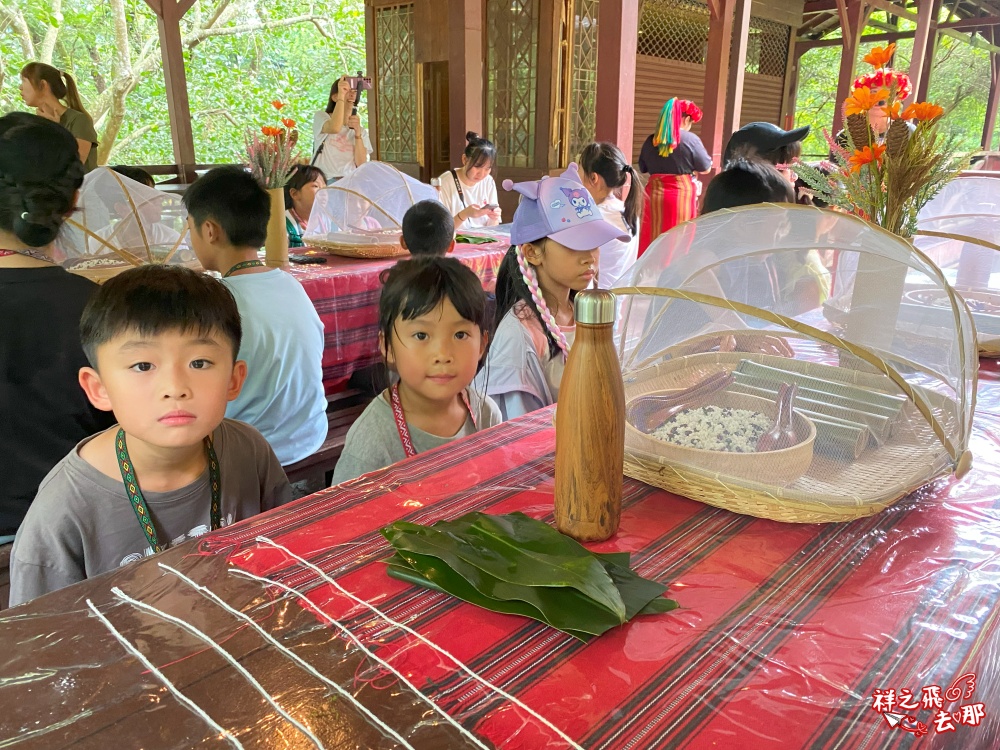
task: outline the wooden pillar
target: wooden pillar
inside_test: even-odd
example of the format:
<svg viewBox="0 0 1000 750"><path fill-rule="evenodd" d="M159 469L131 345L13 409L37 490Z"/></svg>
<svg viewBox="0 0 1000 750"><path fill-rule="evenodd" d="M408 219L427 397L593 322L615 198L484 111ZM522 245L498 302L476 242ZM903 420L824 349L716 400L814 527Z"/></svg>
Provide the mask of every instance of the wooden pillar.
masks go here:
<svg viewBox="0 0 1000 750"><path fill-rule="evenodd" d="M484 85L483 66L485 58L484 37L484 5L481 0L449 0L447 22L450 26L449 41L449 116L450 150L453 166L465 149L465 136L467 131L474 131L491 139L494 134L484 133Z"/></svg>
<svg viewBox="0 0 1000 750"><path fill-rule="evenodd" d="M601 2L598 12L598 44L597 103L595 140L613 142L627 155L632 155L635 100L636 63L639 13L639 0L621 0L621 2Z"/></svg>
<svg viewBox="0 0 1000 750"><path fill-rule="evenodd" d="M730 53L735 6L735 0L709 0L710 22L706 60L704 96L702 105L701 138L713 161L713 170L721 169L721 162L725 141L726 89L729 75Z"/></svg>
<svg viewBox="0 0 1000 750"><path fill-rule="evenodd" d="M939 35L937 26L943 0L932 0L931 21L929 33L924 48L919 82L915 83L913 87L914 93L914 101L927 101L933 64ZM913 53L916 54L916 46Z"/></svg>
<svg viewBox="0 0 1000 750"><path fill-rule="evenodd" d="M854 68L862 32L868 17L868 11L863 0L838 0L838 8L841 20L843 44L836 99L836 107L832 127L832 134L838 133L844 125L843 103L851 91L854 79Z"/></svg>
<svg viewBox="0 0 1000 750"><path fill-rule="evenodd" d="M787 130L794 127L797 98L797 93L801 56L797 49L794 34L790 34L787 65L785 78L786 86L783 98L782 108L783 128Z"/></svg>
<svg viewBox="0 0 1000 750"><path fill-rule="evenodd" d="M1000 104L1000 56L996 53L990 53L991 78L990 89L987 106L981 143L982 149L986 151L992 150L993 135L998 112L998 104Z"/></svg>
<svg viewBox="0 0 1000 750"><path fill-rule="evenodd" d="M925 73L924 56L929 53L933 56L933 47L930 43L932 35L936 36L937 19L934 14L936 5L939 11L940 0L919 0L918 13L916 32L914 37L913 48L909 71L909 75L911 82L911 94L907 101L916 101L917 93L920 89L923 77Z"/></svg>
<svg viewBox="0 0 1000 750"><path fill-rule="evenodd" d="M156 14L166 90L169 120L175 161L178 167L180 182L185 184L193 181L196 177L194 169L196 163L189 101L187 92L180 20L193 4L195 0L145 0Z"/></svg>
<svg viewBox="0 0 1000 750"><path fill-rule="evenodd" d="M751 10L751 0L735 0L733 23L733 32L726 100L726 110L723 134L723 142L727 143L732 134L741 127L741 114Z"/></svg>

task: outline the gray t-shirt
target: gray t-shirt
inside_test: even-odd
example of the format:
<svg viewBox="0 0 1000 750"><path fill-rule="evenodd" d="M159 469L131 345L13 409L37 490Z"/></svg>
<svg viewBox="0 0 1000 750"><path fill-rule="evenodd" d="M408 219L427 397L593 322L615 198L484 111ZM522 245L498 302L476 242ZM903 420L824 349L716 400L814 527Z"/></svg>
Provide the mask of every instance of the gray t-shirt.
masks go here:
<svg viewBox="0 0 1000 750"><path fill-rule="evenodd" d="M333 478L334 485L353 479L363 474L383 468L402 460L406 457L388 399L388 393L383 391L365 410L348 431L344 450L336 465ZM468 388L467 392L472 413L475 417L475 424L470 416L460 430L453 437L439 437L409 425L410 435L417 453L421 453L501 423L502 419L499 409L493 400Z"/></svg>
<svg viewBox="0 0 1000 750"><path fill-rule="evenodd" d="M11 556L10 604L16 605L153 554L136 517L121 479L110 478L79 456L79 448L94 437L82 441L47 474L17 534ZM263 436L247 424L226 419L213 432L214 447L220 464L222 526L228 525L291 501L291 488L280 464ZM169 539L169 547L210 531L210 497L208 468L197 481L175 491L143 493L162 544Z"/></svg>

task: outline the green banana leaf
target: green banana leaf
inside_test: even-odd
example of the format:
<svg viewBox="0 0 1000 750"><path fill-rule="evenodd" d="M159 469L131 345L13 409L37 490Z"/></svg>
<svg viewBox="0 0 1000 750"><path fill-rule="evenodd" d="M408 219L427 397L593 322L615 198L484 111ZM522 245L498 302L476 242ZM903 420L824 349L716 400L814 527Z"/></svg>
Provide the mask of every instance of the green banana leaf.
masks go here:
<svg viewBox="0 0 1000 750"><path fill-rule="evenodd" d="M482 236L460 234L455 235L455 240L457 243L472 244L490 244L499 242L498 239Z"/></svg>
<svg viewBox="0 0 1000 750"><path fill-rule="evenodd" d="M532 586L573 587L613 613L620 623L625 621L625 607L618 590L593 554L577 543L544 524L521 514L512 514L506 517L488 517L480 513L473 513L451 522L439 522L430 527L400 521L383 529L383 533L397 551L407 550L441 558L456 570L456 560L460 559L490 575L510 583ZM508 523L494 522L496 518L510 519ZM542 525L551 535L537 528Z"/></svg>
<svg viewBox="0 0 1000 750"><path fill-rule="evenodd" d="M662 597L666 586L640 577L631 570L629 553L595 554L543 523L519 513L496 517L474 512L454 521L439 522L430 527L400 521L381 530L397 552L387 562L389 576L450 594L481 607L500 612L525 616L541 621L584 641L638 615L668 612L678 607L678 603ZM607 606L606 590L612 587L622 607L621 615ZM594 580L580 581L580 572L585 570ZM586 590L597 590L603 598L595 600ZM593 565L581 566L580 560L589 560ZM563 574L568 563L571 575Z"/></svg>

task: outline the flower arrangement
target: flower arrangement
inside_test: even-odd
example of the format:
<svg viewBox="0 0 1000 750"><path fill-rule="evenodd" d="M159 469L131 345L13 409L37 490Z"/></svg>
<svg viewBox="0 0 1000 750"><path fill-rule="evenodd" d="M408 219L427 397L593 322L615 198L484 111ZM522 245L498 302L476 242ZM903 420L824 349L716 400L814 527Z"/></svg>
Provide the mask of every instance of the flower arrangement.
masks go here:
<svg viewBox="0 0 1000 750"><path fill-rule="evenodd" d="M280 189L285 186L295 159L293 153L298 137L295 120L279 115L285 104L278 100L270 102L278 112L282 127L264 125L258 129L252 128L247 131L245 138L247 161L252 175L267 189Z"/></svg>
<svg viewBox="0 0 1000 750"><path fill-rule="evenodd" d="M876 47L863 59L875 69L856 78L852 93L844 102L845 132L835 140L826 135L837 164L796 165L796 171L818 197L830 204L857 215L894 233L908 238L915 230L918 211L968 164L967 158L958 156L951 139L942 132L940 125L945 109L927 101L902 106L911 91L911 82L906 74L887 68L895 49L894 43L883 47ZM880 133L873 128L872 122L878 122Z"/></svg>

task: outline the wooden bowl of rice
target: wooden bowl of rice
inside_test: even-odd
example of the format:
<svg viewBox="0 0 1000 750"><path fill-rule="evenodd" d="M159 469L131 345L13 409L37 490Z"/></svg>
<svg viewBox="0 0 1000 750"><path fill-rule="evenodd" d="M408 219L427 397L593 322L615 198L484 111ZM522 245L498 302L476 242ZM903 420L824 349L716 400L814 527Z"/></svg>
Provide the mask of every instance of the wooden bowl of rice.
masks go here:
<svg viewBox="0 0 1000 750"><path fill-rule="evenodd" d="M791 447L772 451L742 453L688 446L656 437L641 430L626 420L625 451L645 460L668 465L672 464L686 466L723 477L784 487L804 475L811 465L816 432L815 423L793 409L794 427L800 441ZM775 402L755 396L719 391L708 395L704 400L691 403L687 409L694 410L712 406L722 409L736 409L759 413L768 419L768 431L777 417L777 406ZM626 392L626 413L637 399L657 395L671 395L671 391ZM720 415L719 434L725 431L724 420Z"/></svg>

